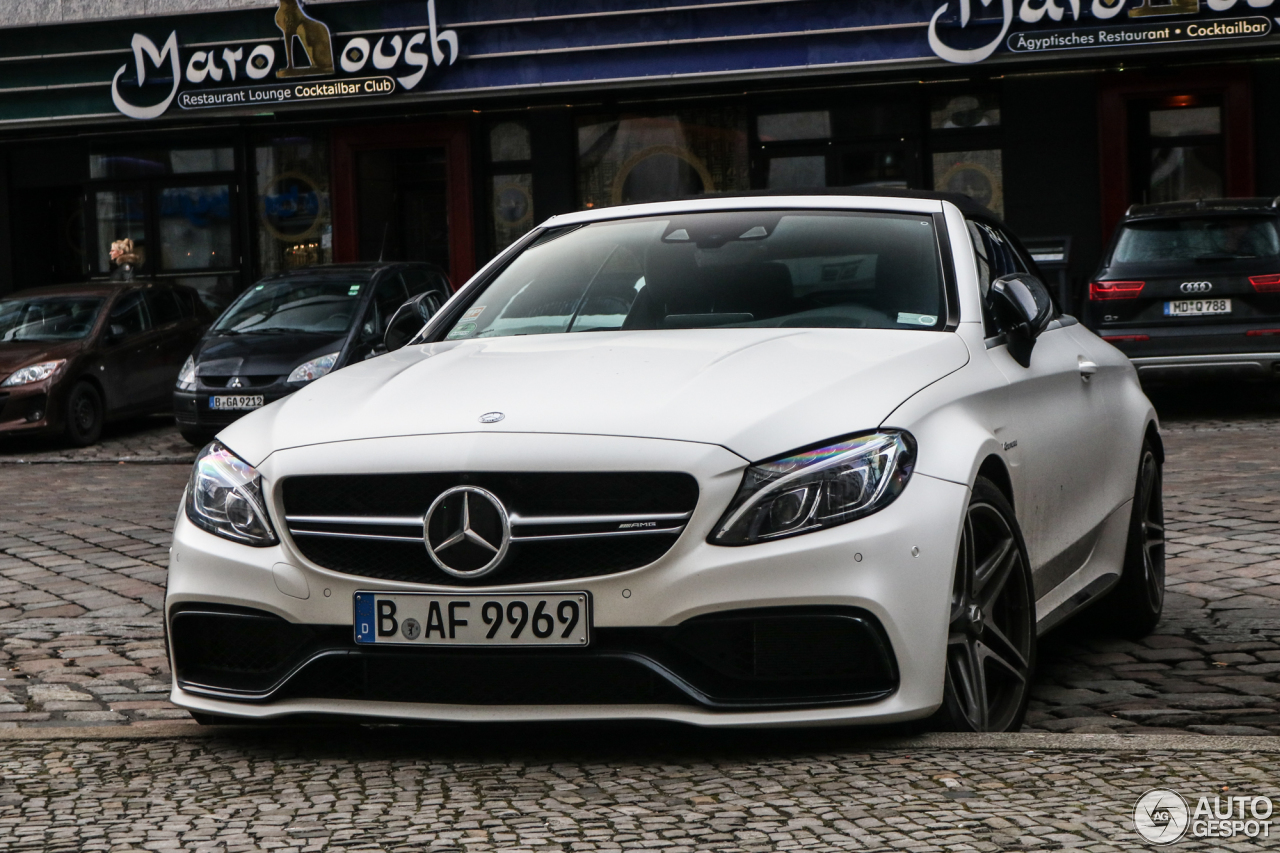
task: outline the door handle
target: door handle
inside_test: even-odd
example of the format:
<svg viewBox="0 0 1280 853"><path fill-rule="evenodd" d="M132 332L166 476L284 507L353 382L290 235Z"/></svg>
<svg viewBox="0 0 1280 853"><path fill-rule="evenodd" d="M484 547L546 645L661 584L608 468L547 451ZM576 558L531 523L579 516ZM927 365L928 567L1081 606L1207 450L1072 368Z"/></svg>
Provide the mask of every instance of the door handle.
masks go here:
<svg viewBox="0 0 1280 853"><path fill-rule="evenodd" d="M1086 359L1082 356L1078 356L1078 367L1080 375L1083 381L1088 382L1092 376L1096 374L1098 370L1098 365L1094 362Z"/></svg>

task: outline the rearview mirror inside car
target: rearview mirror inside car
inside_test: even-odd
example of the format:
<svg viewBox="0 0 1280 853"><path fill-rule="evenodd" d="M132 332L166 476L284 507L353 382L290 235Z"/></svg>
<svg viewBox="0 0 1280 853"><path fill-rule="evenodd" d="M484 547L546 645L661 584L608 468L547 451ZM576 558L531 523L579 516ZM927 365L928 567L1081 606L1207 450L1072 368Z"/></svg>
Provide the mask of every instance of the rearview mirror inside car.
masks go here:
<svg viewBox="0 0 1280 853"><path fill-rule="evenodd" d="M446 299L444 295L436 291L427 291L411 298L399 307L388 322L384 336L384 345L387 351L399 349L409 343L434 315Z"/></svg>
<svg viewBox="0 0 1280 853"><path fill-rule="evenodd" d="M1045 285L1035 276L1025 273L1016 273L1000 277L992 282L986 297L987 306L994 318L999 329L1006 337L1010 354L1024 367L1029 366L1031 354L1036 338L1045 330L1054 315L1053 302Z"/></svg>

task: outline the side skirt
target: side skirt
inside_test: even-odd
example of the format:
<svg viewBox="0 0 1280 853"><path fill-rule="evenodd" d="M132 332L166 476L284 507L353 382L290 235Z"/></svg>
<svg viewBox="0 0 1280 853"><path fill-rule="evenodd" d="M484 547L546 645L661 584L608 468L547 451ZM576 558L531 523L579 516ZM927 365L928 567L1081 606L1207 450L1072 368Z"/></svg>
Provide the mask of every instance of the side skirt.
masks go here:
<svg viewBox="0 0 1280 853"><path fill-rule="evenodd" d="M1103 521L1090 553L1079 568L1038 598L1036 605L1038 634L1042 634L1059 624L1073 613L1109 590L1119 581L1122 570L1132 504L1131 498L1117 508Z"/></svg>

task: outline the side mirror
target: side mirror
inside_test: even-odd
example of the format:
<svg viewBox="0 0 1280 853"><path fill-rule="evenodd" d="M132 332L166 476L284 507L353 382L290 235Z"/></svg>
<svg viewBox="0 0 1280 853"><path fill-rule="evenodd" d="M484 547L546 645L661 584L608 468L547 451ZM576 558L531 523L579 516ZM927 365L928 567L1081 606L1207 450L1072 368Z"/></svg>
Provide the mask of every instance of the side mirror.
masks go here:
<svg viewBox="0 0 1280 853"><path fill-rule="evenodd" d="M986 298L987 307L993 315L1000 330L1006 336L1010 353L1018 363L1025 367L1029 366L1031 354L1036 339L1045 329L1053 317L1053 302L1045 285L1037 277L1024 273L1016 273L1000 277L992 282Z"/></svg>
<svg viewBox="0 0 1280 853"><path fill-rule="evenodd" d="M401 348L409 343L434 315L445 301L445 297L437 291L429 291L414 296L400 306L388 322L384 336L384 345L387 352Z"/></svg>

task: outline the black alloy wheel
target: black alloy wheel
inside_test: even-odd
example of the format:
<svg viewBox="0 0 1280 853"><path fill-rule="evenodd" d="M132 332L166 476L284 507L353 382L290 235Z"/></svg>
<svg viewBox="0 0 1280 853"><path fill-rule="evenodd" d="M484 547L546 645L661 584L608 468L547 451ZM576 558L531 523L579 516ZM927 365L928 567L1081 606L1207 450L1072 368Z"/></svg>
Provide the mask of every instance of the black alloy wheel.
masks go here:
<svg viewBox="0 0 1280 853"><path fill-rule="evenodd" d="M1165 592L1165 537L1162 490L1162 466L1151 443L1148 439L1143 443L1137 474L1123 569L1120 580L1107 598L1104 624L1112 630L1130 638L1141 638L1154 630L1161 617Z"/></svg>
<svg viewBox="0 0 1280 853"><path fill-rule="evenodd" d="M100 437L104 420L102 399L96 388L89 382L79 381L72 389L67 399L66 412L65 434L69 442L75 446L82 447L96 443Z"/></svg>
<svg viewBox="0 0 1280 853"><path fill-rule="evenodd" d="M940 713L950 729L961 731L996 732L1019 731L1027 706L1036 648L1036 625L1031 575L1025 547L1013 510L1001 492L988 479L977 479L965 517L952 591L947 646L944 703Z"/></svg>

